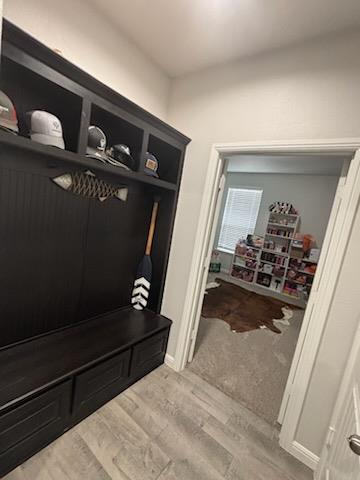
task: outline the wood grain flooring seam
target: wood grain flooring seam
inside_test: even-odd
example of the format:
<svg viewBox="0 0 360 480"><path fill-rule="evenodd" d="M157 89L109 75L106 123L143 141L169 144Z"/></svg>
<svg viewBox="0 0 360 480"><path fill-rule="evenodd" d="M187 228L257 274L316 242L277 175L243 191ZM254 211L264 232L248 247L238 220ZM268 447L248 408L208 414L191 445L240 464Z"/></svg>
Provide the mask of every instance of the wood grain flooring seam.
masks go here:
<svg viewBox="0 0 360 480"><path fill-rule="evenodd" d="M5 477L4 480L308 480L312 478L310 470L285 452L279 447L277 430L189 370L177 373L163 365L142 379Z"/></svg>

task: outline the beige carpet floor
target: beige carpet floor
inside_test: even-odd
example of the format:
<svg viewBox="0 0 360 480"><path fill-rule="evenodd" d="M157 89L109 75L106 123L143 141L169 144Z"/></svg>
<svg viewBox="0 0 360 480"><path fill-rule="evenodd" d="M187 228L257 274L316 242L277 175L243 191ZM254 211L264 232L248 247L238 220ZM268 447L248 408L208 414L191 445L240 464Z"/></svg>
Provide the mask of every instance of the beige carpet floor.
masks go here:
<svg viewBox="0 0 360 480"><path fill-rule="evenodd" d="M297 341L304 313L304 310L294 310L294 314L290 322L290 326L278 325L283 334L276 334L267 329L241 333L234 333L230 331L228 324L220 320L203 318L201 320L194 359L189 368L206 381L245 406L272 424L276 423L281 402Z"/></svg>

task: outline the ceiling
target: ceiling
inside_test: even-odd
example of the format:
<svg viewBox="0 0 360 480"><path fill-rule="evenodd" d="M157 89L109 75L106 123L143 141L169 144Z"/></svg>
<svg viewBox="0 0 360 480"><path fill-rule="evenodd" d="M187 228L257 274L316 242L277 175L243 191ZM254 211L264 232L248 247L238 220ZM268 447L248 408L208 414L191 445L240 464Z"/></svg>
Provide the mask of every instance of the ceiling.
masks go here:
<svg viewBox="0 0 360 480"><path fill-rule="evenodd" d="M328 175L335 176L339 176L341 172L342 167L345 157L322 155L294 155L290 156L286 155L256 156L258 155L235 155L228 158L228 166L227 171L233 173L261 173L284 174Z"/></svg>
<svg viewBox="0 0 360 480"><path fill-rule="evenodd" d="M360 26L360 0L130 0L90 0L98 9L99 13L106 16L121 29L123 33L139 47L170 76L174 77L215 65L298 43L327 34ZM100 31L93 33L101 35Z"/></svg>

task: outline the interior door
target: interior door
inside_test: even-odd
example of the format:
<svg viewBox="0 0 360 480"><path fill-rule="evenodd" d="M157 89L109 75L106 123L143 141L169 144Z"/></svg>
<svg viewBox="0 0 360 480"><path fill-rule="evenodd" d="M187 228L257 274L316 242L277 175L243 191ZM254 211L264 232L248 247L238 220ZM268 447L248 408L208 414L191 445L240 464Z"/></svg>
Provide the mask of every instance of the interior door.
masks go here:
<svg viewBox="0 0 360 480"><path fill-rule="evenodd" d="M224 164L219 164L218 177L218 190L211 209L208 221L208 232L206 236L207 240L204 245L205 255L205 259L198 282L198 289L196 297L196 308L194 312L191 334L191 338L188 356L188 362L192 362L195 350L196 339L200 321L203 299L205 292L206 284L213 246L217 224L220 212L221 203L223 195L225 183Z"/></svg>
<svg viewBox="0 0 360 480"><path fill-rule="evenodd" d="M347 176L350 162L345 159L339 180L332 207L321 252L321 253L309 299L307 304L303 321L292 363L282 401L277 421L282 426L289 400L293 389L294 379L298 371L299 363L303 348L308 332L308 328L310 323L316 314L315 303L319 301L317 293L322 282L324 274L325 266L329 267L334 260L334 255L330 248L334 238L340 236L339 231L342 227L338 223L338 219L342 212L341 208L346 208L343 203L343 191L347 180Z"/></svg>
<svg viewBox="0 0 360 480"><path fill-rule="evenodd" d="M354 343L345 371L344 379L342 384L332 420L327 441L323 451L319 468L316 474L315 478L319 480L360 480L360 329L359 327Z"/></svg>

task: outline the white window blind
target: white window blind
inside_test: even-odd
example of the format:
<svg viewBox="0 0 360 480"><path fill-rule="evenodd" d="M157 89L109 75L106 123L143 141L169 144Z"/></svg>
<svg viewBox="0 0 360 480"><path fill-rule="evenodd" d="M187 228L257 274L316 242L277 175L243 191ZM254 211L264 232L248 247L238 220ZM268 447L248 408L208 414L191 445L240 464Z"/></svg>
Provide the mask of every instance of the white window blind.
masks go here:
<svg viewBox="0 0 360 480"><path fill-rule="evenodd" d="M234 188L229 188L228 191L221 227L218 244L218 249L234 254L235 247L239 239L246 239L247 235L254 233L263 191L256 189Z"/></svg>

